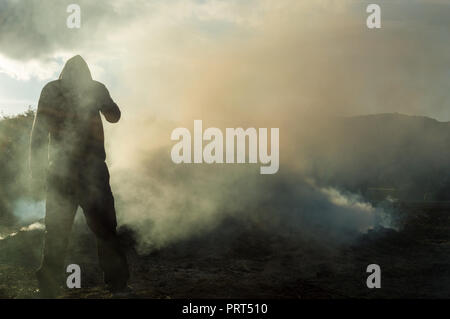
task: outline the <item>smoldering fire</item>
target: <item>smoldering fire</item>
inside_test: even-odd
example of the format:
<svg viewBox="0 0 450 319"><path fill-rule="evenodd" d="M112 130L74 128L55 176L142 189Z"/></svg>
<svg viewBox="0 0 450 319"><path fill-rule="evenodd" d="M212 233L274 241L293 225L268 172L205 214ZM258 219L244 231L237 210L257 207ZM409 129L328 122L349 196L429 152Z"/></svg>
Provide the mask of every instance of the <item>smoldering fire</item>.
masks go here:
<svg viewBox="0 0 450 319"><path fill-rule="evenodd" d="M245 130L242 128L226 128L225 141L226 141L225 152L225 163L246 163L246 151L247 147L246 140L248 136L248 163L257 163L259 158L260 163L269 165L260 167L260 174L276 174L279 168L279 128L271 128L270 151L270 155L268 148L268 139L267 128L259 128L258 134L256 128L249 128ZM222 131L218 128L211 127L202 132L202 120L194 120L194 132L193 163L224 163L224 143ZM192 163L191 148L191 136L190 131L186 128L175 128L171 135L171 140L181 140L172 147L171 154L172 161L177 164L184 163ZM203 149L203 140L210 141ZM236 143L236 162L235 159L235 139Z"/></svg>

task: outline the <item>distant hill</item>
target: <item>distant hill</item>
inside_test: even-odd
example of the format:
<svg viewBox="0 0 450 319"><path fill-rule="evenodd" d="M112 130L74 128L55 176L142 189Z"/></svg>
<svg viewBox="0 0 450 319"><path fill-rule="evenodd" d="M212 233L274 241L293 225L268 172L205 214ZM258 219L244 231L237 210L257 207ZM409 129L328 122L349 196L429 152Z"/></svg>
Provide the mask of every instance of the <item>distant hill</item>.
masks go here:
<svg viewBox="0 0 450 319"><path fill-rule="evenodd" d="M307 147L307 155L312 163L311 169L314 175L321 183L334 185L365 194L372 188L395 188L399 197L403 199L427 200L450 200L450 122L440 122L430 118L418 116L411 116L394 113L351 117L322 121L319 126L314 128L316 132L313 144Z"/></svg>

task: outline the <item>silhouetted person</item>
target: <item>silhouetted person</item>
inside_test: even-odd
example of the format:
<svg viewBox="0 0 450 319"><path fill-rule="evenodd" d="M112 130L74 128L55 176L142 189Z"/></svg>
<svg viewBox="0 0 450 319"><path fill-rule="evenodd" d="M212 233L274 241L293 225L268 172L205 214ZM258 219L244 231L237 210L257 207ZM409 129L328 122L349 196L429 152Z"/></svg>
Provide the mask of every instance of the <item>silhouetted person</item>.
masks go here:
<svg viewBox="0 0 450 319"><path fill-rule="evenodd" d="M46 227L42 264L36 273L41 293L49 297L56 293L64 268L64 261L70 232L78 206L82 208L88 225L97 238L98 254L100 266L104 274L104 280L110 290L116 292L126 289L129 275L126 257L120 247L116 233L116 216L113 197L109 183L109 172L105 162L104 135L100 112L112 124L120 119L121 113L104 85L92 79L88 66L81 56L77 55L67 61L58 80L48 83L43 89L40 97L31 135L30 166L33 180L38 181L46 177L42 162L47 166L47 187L45 223Z"/></svg>

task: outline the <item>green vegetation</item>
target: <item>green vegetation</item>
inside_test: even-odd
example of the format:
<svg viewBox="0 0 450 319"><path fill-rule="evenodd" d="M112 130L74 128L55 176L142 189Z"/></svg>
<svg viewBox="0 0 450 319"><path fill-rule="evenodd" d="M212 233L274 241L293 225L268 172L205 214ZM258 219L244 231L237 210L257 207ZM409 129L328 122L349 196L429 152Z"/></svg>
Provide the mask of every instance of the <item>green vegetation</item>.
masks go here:
<svg viewBox="0 0 450 319"><path fill-rule="evenodd" d="M0 223L5 224L14 223L13 211L15 202L22 197L39 197L43 194L31 194L29 186L28 154L30 134L35 112L30 108L26 113L11 117L4 117L0 119L0 214Z"/></svg>

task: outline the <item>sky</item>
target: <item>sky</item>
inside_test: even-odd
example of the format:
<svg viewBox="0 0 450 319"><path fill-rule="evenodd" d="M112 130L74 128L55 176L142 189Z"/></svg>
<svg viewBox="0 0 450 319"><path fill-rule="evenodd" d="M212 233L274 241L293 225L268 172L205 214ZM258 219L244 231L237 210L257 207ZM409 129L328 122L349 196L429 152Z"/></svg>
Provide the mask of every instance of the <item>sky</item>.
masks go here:
<svg viewBox="0 0 450 319"><path fill-rule="evenodd" d="M105 83L116 100L126 103L132 111L151 108L153 115L176 119L180 112L191 112L193 105L180 99L187 96L199 103L211 103L200 96L217 88L208 85L229 85L235 100L247 90L246 104L249 110L264 108L253 96L269 89L271 99L287 112L304 109L341 115L353 115L392 112L430 116L442 121L450 121L448 80L450 4L443 0L414 0L374 1L382 7L382 29L369 31L365 25L367 1L351 0L287 1L247 0L212 0L130 1L44 0L36 1L0 0L0 113L15 114L36 106L41 89L47 82L57 78L66 59L80 53L87 61L95 79ZM67 6L75 2L81 6L81 29L66 28ZM221 105L234 103L231 98L227 101L212 101ZM234 76L241 85L235 88L231 82ZM229 110L242 109L239 102ZM246 67L251 74L239 73ZM204 82L196 83L198 74ZM245 76L247 87L241 83ZM231 74L229 68L239 75Z"/></svg>

